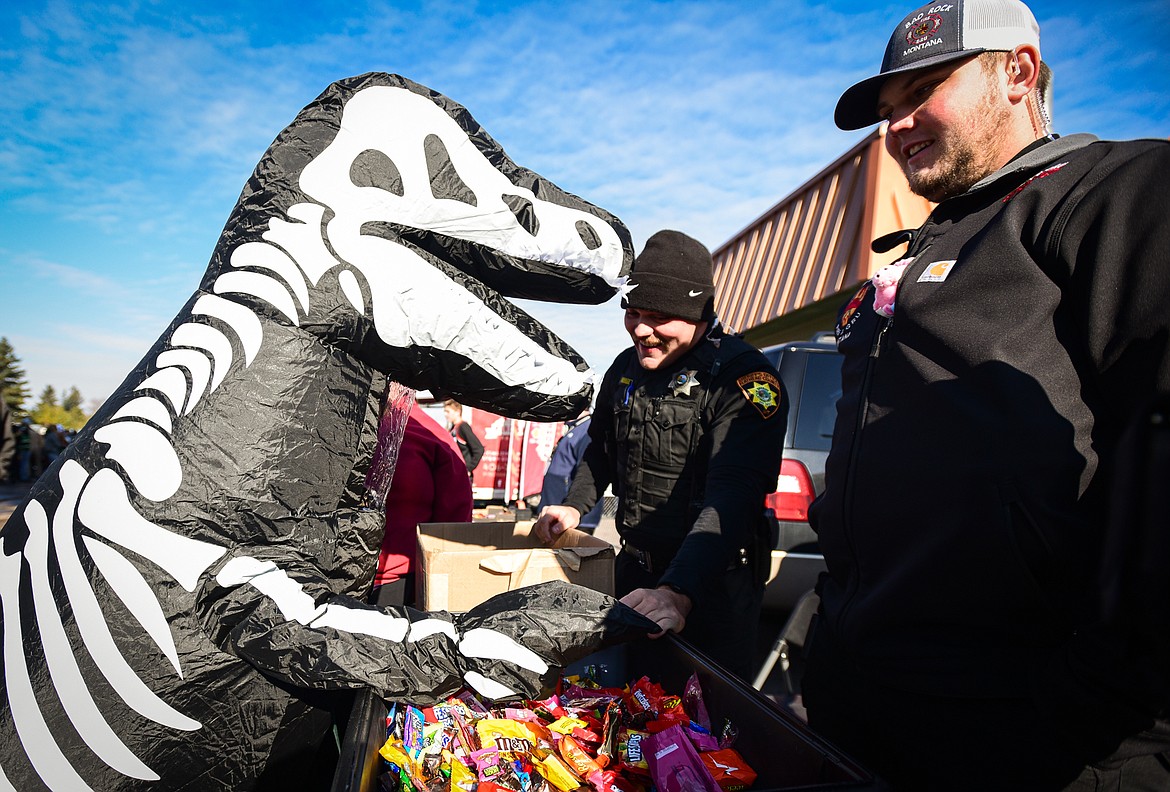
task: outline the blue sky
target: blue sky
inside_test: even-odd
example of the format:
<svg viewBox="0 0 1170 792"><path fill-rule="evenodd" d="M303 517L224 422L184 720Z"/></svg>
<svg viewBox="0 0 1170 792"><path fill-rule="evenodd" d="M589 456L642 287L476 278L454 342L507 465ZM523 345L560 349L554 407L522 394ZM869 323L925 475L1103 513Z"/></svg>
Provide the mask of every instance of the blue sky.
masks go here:
<svg viewBox="0 0 1170 792"><path fill-rule="evenodd" d="M865 135L836 130L830 117L839 92L878 67L889 30L913 6L899 3L725 2L303 2L287 4L201 1L124 3L10 2L0 12L0 328L21 358L34 398L47 383L61 391L76 384L87 401L107 397L145 354L195 289L241 188L275 135L328 85L338 79L375 70L402 74L463 104L517 163L621 217L638 247L660 227L683 229L715 249ZM1086 131L1110 138L1170 136L1170 4L1164 0L1112 3L1046 0L1031 3L1042 28L1042 54L1055 70L1055 122L1061 133ZM602 371L626 342L616 301L594 308L523 304Z"/></svg>

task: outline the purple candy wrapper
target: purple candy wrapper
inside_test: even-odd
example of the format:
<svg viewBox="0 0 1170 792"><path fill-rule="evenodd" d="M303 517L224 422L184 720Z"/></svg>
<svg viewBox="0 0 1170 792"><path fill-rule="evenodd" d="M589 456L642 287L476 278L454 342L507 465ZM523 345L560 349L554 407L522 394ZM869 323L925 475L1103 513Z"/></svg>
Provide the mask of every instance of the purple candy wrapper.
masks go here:
<svg viewBox="0 0 1170 792"><path fill-rule="evenodd" d="M700 727L692 721L685 730L685 734L691 741L699 753L717 750L720 748L718 741L713 735Z"/></svg>
<svg viewBox="0 0 1170 792"><path fill-rule="evenodd" d="M692 720L708 732L712 732L712 725L704 701L700 682L696 673L692 673L685 686L682 698L684 708Z"/></svg>
<svg viewBox="0 0 1170 792"><path fill-rule="evenodd" d="M643 740L643 748L652 778L659 792L721 792L720 788L709 773L690 740L680 726L676 725Z"/></svg>

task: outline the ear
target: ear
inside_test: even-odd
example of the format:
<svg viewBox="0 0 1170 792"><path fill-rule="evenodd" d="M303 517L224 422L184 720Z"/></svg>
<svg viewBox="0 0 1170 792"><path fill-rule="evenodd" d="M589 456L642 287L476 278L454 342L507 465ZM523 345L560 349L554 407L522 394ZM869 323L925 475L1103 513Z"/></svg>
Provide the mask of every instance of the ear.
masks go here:
<svg viewBox="0 0 1170 792"><path fill-rule="evenodd" d="M1021 101L1036 89L1039 74L1040 62L1040 55L1038 49L1030 44L1018 46L1013 52L1008 54L1004 67L1006 71L1007 83L1007 92L1009 100L1016 103Z"/></svg>

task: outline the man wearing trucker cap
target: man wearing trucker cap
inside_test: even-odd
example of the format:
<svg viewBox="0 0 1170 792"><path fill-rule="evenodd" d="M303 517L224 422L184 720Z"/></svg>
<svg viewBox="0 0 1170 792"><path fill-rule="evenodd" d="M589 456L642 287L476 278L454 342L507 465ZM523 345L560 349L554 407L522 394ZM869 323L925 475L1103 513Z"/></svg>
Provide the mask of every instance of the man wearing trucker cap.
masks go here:
<svg viewBox="0 0 1170 792"><path fill-rule="evenodd" d="M878 253L908 241L908 253L866 282L839 313L835 337L844 357L841 396L824 492L810 512L829 569L820 580L821 607L810 641L803 695L812 726L901 790L1170 789L1169 669L1138 638L1168 634L1139 607L1120 614L1102 607L1103 553L1127 526L1111 519L1122 431L1158 393L1170 392L1170 217L1165 196L1170 179L1170 143L1160 140L1117 142L1053 134L1038 25L1028 7L1015 0L960 0L928 4L910 13L893 29L880 72L843 92L834 117L843 130L887 121L885 144L916 192L939 204L920 228L876 240ZM1170 567L1163 559L1154 565L1164 579Z"/></svg>

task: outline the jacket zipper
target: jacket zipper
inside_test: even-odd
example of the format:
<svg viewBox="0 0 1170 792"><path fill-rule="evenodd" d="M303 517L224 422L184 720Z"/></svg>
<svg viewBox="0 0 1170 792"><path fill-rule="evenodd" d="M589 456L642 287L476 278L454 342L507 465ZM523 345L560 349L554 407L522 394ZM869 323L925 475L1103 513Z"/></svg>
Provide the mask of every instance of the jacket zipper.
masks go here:
<svg viewBox="0 0 1170 792"><path fill-rule="evenodd" d="M849 612L861 585L861 572L853 539L854 474L870 403L869 390L889 331L893 325L894 317L883 317L878 325L869 353L861 389L861 397L847 472L842 513L843 534L855 569L851 578L851 588L847 592L838 623L839 633L836 637L840 646L848 646L844 639ZM898 292L901 293L903 284L911 267L907 266L899 278ZM921 249L908 251L907 256L917 259L930 244Z"/></svg>
<svg viewBox="0 0 1170 792"><path fill-rule="evenodd" d="M844 501L842 508L843 533L854 569L851 578L851 586L847 593L838 622L839 634L835 637L841 647L847 646L844 640L844 635L847 618L857 592L860 588L861 571L857 559L853 538L853 510L854 472L868 412L869 400L869 389L885 337L892 323L892 318L882 318L871 346L861 388L862 399L859 405L857 421L854 430L854 439L851 445L849 465L846 476L846 484L843 495Z"/></svg>

